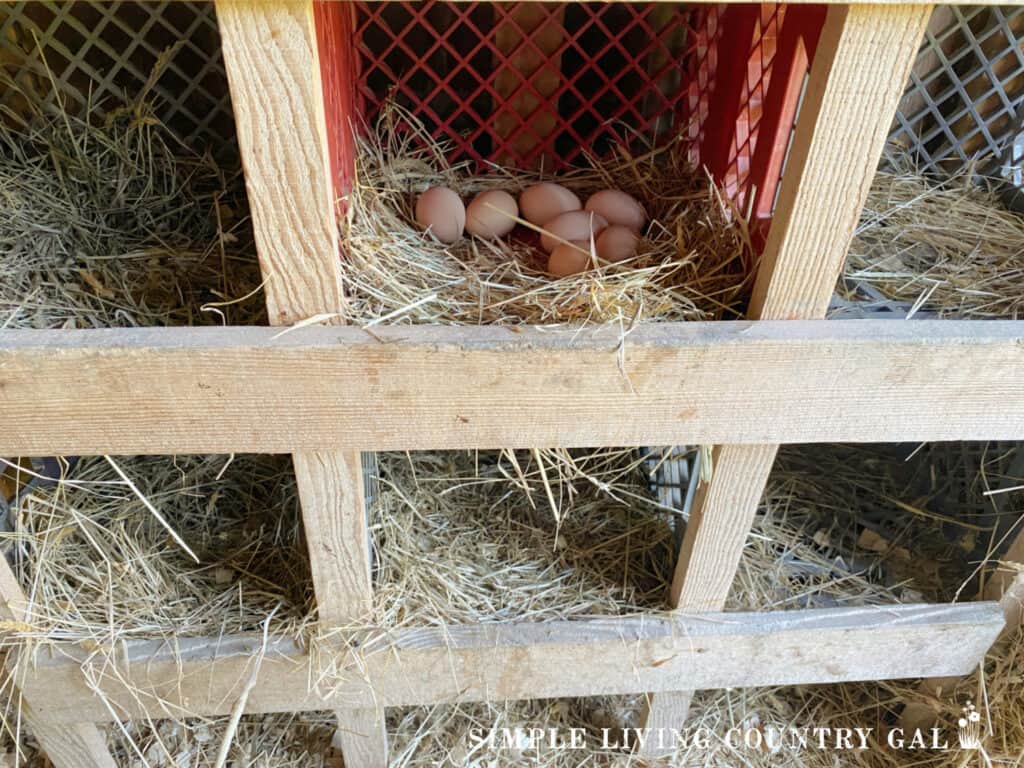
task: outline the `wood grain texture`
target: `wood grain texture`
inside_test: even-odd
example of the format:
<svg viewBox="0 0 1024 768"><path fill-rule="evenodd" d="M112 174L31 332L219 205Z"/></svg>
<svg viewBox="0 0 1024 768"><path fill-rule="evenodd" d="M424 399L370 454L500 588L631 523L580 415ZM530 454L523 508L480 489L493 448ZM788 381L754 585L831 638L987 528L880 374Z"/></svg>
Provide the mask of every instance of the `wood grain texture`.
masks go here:
<svg viewBox="0 0 1024 768"><path fill-rule="evenodd" d="M315 314L340 311L343 301L335 210L312 3L269 0L217 0L216 9L261 269L263 274L269 317L273 325L289 325Z"/></svg>
<svg viewBox="0 0 1024 768"><path fill-rule="evenodd" d="M630 334L620 357L617 329L551 331L523 329L427 327L375 329L373 335L350 327L301 329L278 337L268 328L129 329L85 331L0 331L0 451L7 455L269 452L675 444L983 439L1022 439L1024 428L1024 323L1017 321L848 321L682 323L638 327ZM338 465L359 466L341 456ZM715 477L728 475L723 463Z"/></svg>
<svg viewBox="0 0 1024 768"><path fill-rule="evenodd" d="M358 453L310 452L293 455L320 621L326 628L352 626L368 622L372 610L371 545L366 516L361 464ZM342 751L346 764L355 768L373 768L387 766L387 737L383 710L378 707L338 710L338 725L333 744Z"/></svg>
<svg viewBox="0 0 1024 768"><path fill-rule="evenodd" d="M716 446L712 453L712 476L709 482L700 484L695 496L670 589L669 605L684 611L721 611L727 598L766 483L778 449L777 445L730 445ZM649 700L644 725L654 733L665 732L686 722L693 691L675 691L661 694ZM644 754L653 755L659 751L659 740L646 740L643 749Z"/></svg>
<svg viewBox="0 0 1024 768"><path fill-rule="evenodd" d="M777 451L777 445L742 446L733 444L716 447L712 454L712 480L698 487L670 592L670 605L686 611L721 611L730 591L742 552L742 544L736 547L736 542L746 542ZM714 481L716 472L735 479L727 484Z"/></svg>
<svg viewBox="0 0 1024 768"><path fill-rule="evenodd" d="M925 673L965 674L979 661L1004 624L999 603L970 603L959 605L929 605L693 615L622 617L565 622L462 625L404 630L362 636L365 650L358 666L319 687L311 686L318 673L309 666L328 649L311 657L295 642L281 638L270 643L246 712L317 710L345 706L401 706L445 702L613 694L674 689L684 686L723 688L911 677ZM262 640L256 635L178 641L175 648L157 641L128 642L118 649L118 673L143 696L132 695L123 682L97 668L105 694L123 716L141 717L145 705L159 711L214 715L229 711L240 688L246 683L252 655ZM49 697L46 715L60 722L85 716L103 722L111 716L83 682L82 662L87 653L71 646L40 657L26 691L61 690L61 697Z"/></svg>
<svg viewBox="0 0 1024 768"><path fill-rule="evenodd" d="M366 706L358 709L337 709L338 725L333 742L334 746L342 751L345 765L351 768L369 768L374 765L384 768L389 765L388 750L388 738L383 707Z"/></svg>
<svg viewBox="0 0 1024 768"><path fill-rule="evenodd" d="M829 8L813 62L771 227L755 285L749 316L764 319L803 319L824 317L895 113L933 6L924 4L887 7L854 4Z"/></svg>
<svg viewBox="0 0 1024 768"><path fill-rule="evenodd" d="M44 703L62 694L58 689L40 690L30 697L15 687L6 693L15 704L20 720L20 727L26 728L35 738L55 768L115 768L114 760L107 746L105 737L93 722L81 722L81 717L70 722L58 724L39 714L32 702L37 701ZM6 558L0 553L0 619L11 622L23 622L27 606L26 597ZM18 668L14 654L6 654L2 666L18 681L25 672L25 668ZM11 728L17 727L12 721Z"/></svg>
<svg viewBox="0 0 1024 768"><path fill-rule="evenodd" d="M332 159L313 3L269 0L217 0L217 11L262 274L270 323L287 326L314 315L338 313L344 303L334 190L349 173L338 166L345 150L333 125L336 157ZM359 453L349 452L296 453L294 459L320 619L329 625L367 615L372 601L369 556ZM384 768L387 763L387 746L382 717L375 712L339 712L340 727L335 740L351 768ZM339 80L331 76L333 106L340 104ZM367 733L370 717L380 722L374 732ZM342 139L351 126L341 126Z"/></svg>
<svg viewBox="0 0 1024 768"><path fill-rule="evenodd" d="M55 768L118 768L107 745L106 738L94 722L53 723L38 714L30 702L22 697L20 709L22 723L41 745L47 757Z"/></svg>
<svg viewBox="0 0 1024 768"><path fill-rule="evenodd" d="M351 626L369 621L372 609L370 542L366 521L362 473L357 454L319 453L294 453L293 458L311 559L315 564L314 574L319 620L328 627Z"/></svg>
<svg viewBox="0 0 1024 768"><path fill-rule="evenodd" d="M876 6L830 6L816 50L747 316L763 320L792 320L824 317L878 163L893 114L903 92L933 6L928 5ZM717 609L724 603L778 447L766 444L761 446L731 446L715 450L719 460L709 488L703 488L692 512L670 594L680 610ZM652 728L680 727L688 711L691 693L680 692L650 700L645 724ZM838 389L837 382L818 381L809 398L828 397ZM652 755L657 743L650 740L644 754ZM794 402L793 411L799 413L802 407Z"/></svg>
<svg viewBox="0 0 1024 768"><path fill-rule="evenodd" d="M900 716L899 724L907 733L916 728L926 729L935 724L942 713L937 704L947 698L965 679L961 676L927 677L916 687L922 697L912 698L906 702ZM986 599L997 599L1003 612L1005 625L992 650L996 654L1005 652L1005 646L1015 635L1024 620L1024 572L1000 572L986 584L985 593ZM1007 561L1021 563L1024 557L1007 557ZM1005 574L1006 580L997 577Z"/></svg>

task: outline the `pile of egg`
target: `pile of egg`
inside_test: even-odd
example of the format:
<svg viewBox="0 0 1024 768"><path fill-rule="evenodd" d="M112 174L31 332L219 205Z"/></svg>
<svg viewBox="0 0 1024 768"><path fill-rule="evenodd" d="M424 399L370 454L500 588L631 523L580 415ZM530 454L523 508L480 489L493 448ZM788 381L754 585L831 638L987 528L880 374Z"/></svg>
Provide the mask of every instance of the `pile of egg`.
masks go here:
<svg viewBox="0 0 1024 768"><path fill-rule="evenodd" d="M590 263L591 238L599 261L603 263L616 263L630 258L635 254L640 235L647 221L646 212L640 203L622 191L608 188L591 195L583 206L578 196L566 188L550 182L542 182L529 187L520 194L518 201L506 191L492 190L480 193L466 207L456 192L444 187L432 187L418 197L415 212L415 220L441 242L448 244L458 241L465 232L480 238L495 239L507 236L522 219L541 230L541 246L548 255L547 271L558 278L586 271Z"/></svg>

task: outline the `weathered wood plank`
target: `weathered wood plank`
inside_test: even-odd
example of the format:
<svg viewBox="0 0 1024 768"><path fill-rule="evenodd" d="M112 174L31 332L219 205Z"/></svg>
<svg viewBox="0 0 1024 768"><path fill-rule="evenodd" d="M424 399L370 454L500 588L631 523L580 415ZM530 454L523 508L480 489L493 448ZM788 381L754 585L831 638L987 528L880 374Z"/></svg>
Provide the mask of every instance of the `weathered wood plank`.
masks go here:
<svg viewBox="0 0 1024 768"><path fill-rule="evenodd" d="M568 622L471 625L402 630L370 642L357 672L312 687L309 655L291 640L274 640L267 652L255 687L248 698L248 712L291 711L350 706L396 706L442 702L629 693L691 687L720 688L812 683L966 673L978 662L1003 626L1003 613L998 603L973 603L958 605L895 606L755 613L628 617ZM261 638L249 635L178 642L176 650L160 642L131 642L117 652L118 673L142 696L133 695L112 674L102 678L102 689L119 713L142 716L142 700L152 709L208 715L226 713L249 676L249 664ZM25 691L61 690L61 697L48 696L46 716L62 722L88 717L100 722L110 717L102 703L83 684L81 665L87 653L70 649L49 657L41 653Z"/></svg>
<svg viewBox="0 0 1024 768"><path fill-rule="evenodd" d="M897 106L902 95L933 6L908 4L890 7L855 4L830 8L818 43L748 314L756 319L803 319L823 317L840 273Z"/></svg>
<svg viewBox="0 0 1024 768"><path fill-rule="evenodd" d="M281 0L217 0L216 8L259 260L263 276L270 323L287 326L317 313L336 312L344 304L335 211L312 2Z"/></svg>
<svg viewBox="0 0 1024 768"><path fill-rule="evenodd" d="M24 726L38 742L55 768L115 768L115 763L104 736L93 722L83 722L86 718L80 717L61 724L53 722L49 717L39 714L33 702L39 701L45 709L47 702L63 694L57 689L45 689L34 691L31 697L19 690L16 684L5 693L14 704L15 716L8 725L13 731ZM0 552L0 619L9 622L23 622L27 605L26 596L6 558ZM26 670L17 668L15 655L5 653L1 667L18 682Z"/></svg>
<svg viewBox="0 0 1024 768"><path fill-rule="evenodd" d="M897 106L903 92L933 6L928 5L876 6L856 4L829 8L813 61L748 313L755 320L824 318ZM778 447L767 444L759 446L733 446L718 450L718 465L693 514L699 525L688 528L671 592L680 609L719 609L723 604ZM685 718L690 696L686 692L658 698L650 707L646 723L653 728L678 727ZM837 389L831 382L819 382L819 388L808 397L827 397Z"/></svg>
<svg viewBox="0 0 1024 768"><path fill-rule="evenodd" d="M260 452L662 444L981 439L1021 439L1024 429L1024 323L931 321L669 323L636 328L619 356L617 330L555 331L489 328L402 327L365 332L354 328L308 328L275 337L271 328L68 331L0 331L0 452L10 455Z"/></svg>
<svg viewBox="0 0 1024 768"><path fill-rule="evenodd" d="M328 143L328 126L313 2L280 2L276 0L217 0L217 10L262 274L270 323L285 326L314 315L338 313L344 303L335 202L335 183ZM364 618L371 605L370 567L359 453L351 452L297 452L294 459L320 620L328 626ZM341 724L335 740L352 768L384 768L388 760L382 715L371 712L339 712ZM342 121L342 132L350 128L343 115L330 115L331 122Z"/></svg>
<svg viewBox="0 0 1024 768"><path fill-rule="evenodd" d="M366 521L362 474L358 453L337 453L311 452L294 454L293 458L311 560L320 622L329 627L358 625L370 620L372 608L370 537Z"/></svg>

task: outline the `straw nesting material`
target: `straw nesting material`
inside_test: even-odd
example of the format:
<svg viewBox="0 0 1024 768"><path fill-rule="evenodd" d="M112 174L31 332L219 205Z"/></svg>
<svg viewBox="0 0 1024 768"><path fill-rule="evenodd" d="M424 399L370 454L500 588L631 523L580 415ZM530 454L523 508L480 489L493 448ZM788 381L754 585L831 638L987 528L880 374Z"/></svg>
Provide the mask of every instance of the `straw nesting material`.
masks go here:
<svg viewBox="0 0 1024 768"><path fill-rule="evenodd" d="M370 511L376 564L375 606L377 626L436 625L493 621L539 621L625 613L664 608L665 585L671 578L673 543L672 512L658 508L649 489L640 453L630 450L586 452L461 452L379 455L380 494Z"/></svg>
<svg viewBox="0 0 1024 768"><path fill-rule="evenodd" d="M101 120L91 109L80 117L39 107L23 116L6 109L0 117L0 312L0 328L81 328L221 323L226 318L237 324L263 322L264 312L259 297L204 313L200 307L240 298L258 287L260 280L248 233L248 216L240 171L223 171L209 154L200 154L181 144L154 116L148 103L140 101L133 108L116 111Z"/></svg>
<svg viewBox="0 0 1024 768"><path fill-rule="evenodd" d="M1 535L12 549L16 572L29 599L27 624L15 633L20 640L90 640L100 648L130 638L166 638L184 635L216 635L255 629L276 608L274 631L297 632L312 611L311 587L292 472L287 457L265 456L120 457L114 461L136 487L131 489L103 457L83 459L56 482L25 491L11 512L13 531ZM177 541L169 529L198 556L196 563ZM147 502L166 520L165 527L149 509Z"/></svg>
<svg viewBox="0 0 1024 768"><path fill-rule="evenodd" d="M631 152L622 146L608 158L591 158L591 166L551 177L497 166L475 176L467 164L450 165L445 158L445 146L436 142L414 116L390 104L370 135L357 135L356 175L342 222L343 278L351 294L343 313L349 322L361 325L378 322L460 324L556 324L735 318L743 312L754 257L745 223L704 174L687 163L681 143ZM435 185L446 185L466 198L486 189L503 189L513 194L540 180L553 180L570 188L582 198L599 189L620 188L644 204L652 221L635 259L556 280L545 272L546 257L535 246L536 235L488 241L467 236L448 247L423 232L412 216L416 195Z"/></svg>
<svg viewBox="0 0 1024 768"><path fill-rule="evenodd" d="M865 293L908 304L913 311L932 311L944 317L1020 319L1024 314L1024 216L1005 208L995 191L978 184L970 167L943 181L922 176L908 164L894 171L879 171L872 183L858 229L850 248L840 289L849 298L863 298Z"/></svg>
<svg viewBox="0 0 1024 768"><path fill-rule="evenodd" d="M672 513L656 507L640 452L608 451L454 452L380 455L378 498L370 509L376 561L377 622L385 626L511 620L540 621L662 608L673 561ZM802 473L820 481L808 467L783 457L742 559L738 581L727 607L774 609L896 602L900 593L869 579L880 571L852 561L819 535L833 511L814 507L815 485L794 479ZM394 766L434 766L446 754L453 765L485 765L468 754L467 728L492 726L617 728L638 726L639 697L560 702L499 703L389 711ZM787 689L701 693L694 705L695 723L716 732L749 722L778 723L828 717L849 726L852 717L834 694L817 693L806 702ZM275 717L244 719L232 755L251 755L255 765L300 765L308 752L310 765L331 765L326 743L330 720L321 716ZM141 765L136 747L156 766L176 764L162 754L213 755L223 735L223 720L160 725L155 731L139 723L130 732L135 748L118 736L124 765ZM576 766L582 754L595 765L630 765L628 754L591 743L595 752L554 752L501 755L496 765ZM257 578L248 587L239 576L239 595L254 606L247 621L253 626L273 604L297 626L307 619L298 599L272 591L263 602L249 600L263 585ZM740 757L718 741L705 750L690 747L677 765L736 765ZM744 756L755 765L832 766L817 756ZM174 549L165 531L150 520L147 537L163 559ZM182 479L181 488L192 490L192 503L201 507L218 486ZM271 481L288 505L294 504L290 478ZM263 567L254 562L245 572L279 574L279 560ZM65 527L43 520L38 528L58 540ZM864 478L866 465L845 457L849 475ZM204 619L185 611L185 624L202 630ZM59 575L58 557L46 577L72 581L74 574ZM97 592L93 602L107 602L117 583ZM217 586L188 577L196 592ZM192 567L179 552L173 556L186 575ZM91 637L106 630L97 611ZM125 470L135 478L146 474L122 459ZM295 542L293 533L274 536L275 541ZM155 489L167 488L167 478L154 478ZM302 562L303 555L287 549L287 558ZM134 554L132 561L150 562L148 555ZM134 518L150 514L135 504ZM219 463L204 476L216 479ZM150 628L127 626L128 631L148 632ZM231 526L249 518L236 513ZM197 541L182 525L183 539ZM277 508L274 500L253 507ZM828 469L831 478L845 462ZM208 618L223 616L219 606Z"/></svg>
<svg viewBox="0 0 1024 768"><path fill-rule="evenodd" d="M374 545L376 614L364 623L384 627L488 621L536 621L663 609L674 566L679 511L659 508L638 450L382 453L378 470L380 491L369 512ZM294 632L312 624L311 586L292 473L285 457L116 458L137 489L133 491L103 458L85 459L68 471L60 484L33 488L16 504L11 534L19 576L31 599L28 636L43 639L90 639L103 643L125 637L161 637L252 630L276 607L274 631ZM859 463L848 452L829 464L827 451L816 451L817 473L795 449L783 454L745 549L728 608L766 610L915 600L932 587L900 571L892 553L857 547L864 518L841 514L861 483L864 501L900 511L907 519L893 528L892 544L914 548L936 517L890 503L869 490L883 473L872 453ZM139 496L143 496L202 562L196 564ZM961 570L942 569L957 576L953 589L960 588ZM841 492L827 496L822 483Z"/></svg>
<svg viewBox="0 0 1024 768"><path fill-rule="evenodd" d="M661 508L652 493L642 451L609 449L592 451L449 452L379 455L380 492L370 511L376 564L375 596L378 626L557 620L597 615L617 615L667 609L667 590L675 566L676 530L684 525L679 511ZM784 478L774 478L742 558L739 574L726 608L756 610L874 604L899 601L889 587L872 581L869 569L839 555L828 543L815 541L815 534L829 523L811 499L800 498Z"/></svg>

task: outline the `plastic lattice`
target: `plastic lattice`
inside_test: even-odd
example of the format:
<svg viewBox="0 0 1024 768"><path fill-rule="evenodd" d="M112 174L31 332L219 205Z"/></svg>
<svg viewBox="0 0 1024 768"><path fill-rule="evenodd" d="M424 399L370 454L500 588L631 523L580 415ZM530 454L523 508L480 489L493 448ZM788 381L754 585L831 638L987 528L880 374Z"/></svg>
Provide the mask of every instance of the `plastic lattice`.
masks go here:
<svg viewBox="0 0 1024 768"><path fill-rule="evenodd" d="M356 19L362 112L372 116L389 96L414 111L432 133L454 142L453 160L494 161L532 167L544 163L551 168L574 162L585 151L601 155L615 138L634 132L652 139L672 135L684 114L686 86L684 51L691 34L689 9L675 4L499 3L391 2L359 4Z"/></svg>
<svg viewBox="0 0 1024 768"><path fill-rule="evenodd" d="M940 173L951 172L979 158L982 173L1000 175L1018 188L1022 186L1021 162L1024 157L1024 7L971 7L942 6L935 11L890 135L891 144L911 152L923 170Z"/></svg>
<svg viewBox="0 0 1024 768"><path fill-rule="evenodd" d="M751 6L711 6L700 12L696 42L691 51L693 62L689 94L691 157L707 166L744 213L756 218L770 217L804 84L824 18L824 8L816 6L789 7L783 4L768 3Z"/></svg>
<svg viewBox="0 0 1024 768"><path fill-rule="evenodd" d="M52 104L59 98L67 110L76 114L90 101L100 114L130 102L146 89L155 102L158 116L188 142L209 143L234 142L234 125L213 2L59 2L0 2L0 63L16 87L0 88L0 104L16 111L24 108L23 94L28 94L34 102Z"/></svg>
<svg viewBox="0 0 1024 768"><path fill-rule="evenodd" d="M602 155L614 141L639 137L652 144L683 137L692 161L707 166L741 207L764 217L770 212L802 85L824 15L820 7L792 9L773 3L728 6L651 3L509 3L388 2L357 4L353 21L338 21L341 11L327 8L322 21L331 29L329 49L345 45L344 25L353 24L358 69L353 107L371 122L389 97L415 114L433 135L452 144L451 160L554 169L580 162L585 154ZM338 89L346 87L342 72L332 72L328 78ZM328 62L344 54L327 50Z"/></svg>

